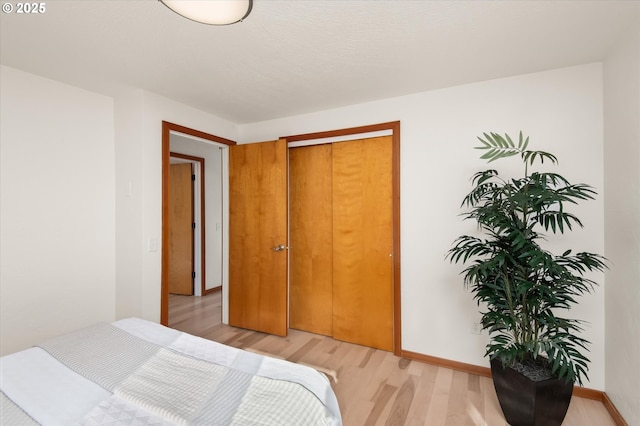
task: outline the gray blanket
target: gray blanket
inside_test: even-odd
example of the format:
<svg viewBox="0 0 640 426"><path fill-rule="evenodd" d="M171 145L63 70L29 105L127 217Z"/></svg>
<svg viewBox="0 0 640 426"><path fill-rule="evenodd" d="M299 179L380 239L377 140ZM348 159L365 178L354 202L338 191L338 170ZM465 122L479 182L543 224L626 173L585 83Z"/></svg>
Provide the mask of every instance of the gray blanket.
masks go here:
<svg viewBox="0 0 640 426"><path fill-rule="evenodd" d="M100 324L45 342L40 346L65 365L79 374L113 392L113 399L142 409L170 423L189 425L262 425L269 426L298 425L330 425L334 417L316 396L298 383L257 376L216 364L147 342L109 324ZM92 411L92 422L98 416Z"/></svg>
<svg viewBox="0 0 640 426"><path fill-rule="evenodd" d="M45 350L72 370L112 392L117 386L157 353L161 347L134 336L118 328L106 323L98 323L98 324L46 341L38 346Z"/></svg>

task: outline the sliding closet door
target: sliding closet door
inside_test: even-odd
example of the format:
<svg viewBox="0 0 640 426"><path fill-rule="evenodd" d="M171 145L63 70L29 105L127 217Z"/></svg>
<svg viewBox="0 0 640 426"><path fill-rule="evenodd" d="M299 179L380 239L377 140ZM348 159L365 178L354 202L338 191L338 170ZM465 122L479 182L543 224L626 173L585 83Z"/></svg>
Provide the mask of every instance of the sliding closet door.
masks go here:
<svg viewBox="0 0 640 426"><path fill-rule="evenodd" d="M290 327L328 336L332 336L332 279L333 244L332 239L332 173L331 144L293 148L289 149L289 168L290 184L289 188L290 218L289 228L290 236L290 246L289 291L290 295L289 312Z"/></svg>
<svg viewBox="0 0 640 426"><path fill-rule="evenodd" d="M287 147L285 139L273 142L258 143L230 146L229 183L230 188L229 207L229 320L230 325L283 336L287 334Z"/></svg>
<svg viewBox="0 0 640 426"><path fill-rule="evenodd" d="M393 287L392 238L393 232L392 209L392 140L389 136L333 144L332 154L333 240L333 336L337 339L389 351L393 350Z"/></svg>

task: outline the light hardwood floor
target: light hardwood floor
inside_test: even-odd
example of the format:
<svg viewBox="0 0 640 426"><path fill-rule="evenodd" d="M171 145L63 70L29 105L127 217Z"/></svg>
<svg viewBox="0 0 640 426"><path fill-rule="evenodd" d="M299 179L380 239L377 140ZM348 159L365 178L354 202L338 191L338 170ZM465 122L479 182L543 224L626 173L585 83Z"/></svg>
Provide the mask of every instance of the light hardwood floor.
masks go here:
<svg viewBox="0 0 640 426"><path fill-rule="evenodd" d="M287 338L231 327L221 323L221 292L201 297L169 295L169 327L232 346L315 367L331 376L332 385L338 399L345 426L379 425L438 426L442 425L499 426L507 425L500 410L491 379L397 357L391 353L335 340L328 337L291 329ZM601 402L574 396L563 426L607 426L615 423Z"/></svg>

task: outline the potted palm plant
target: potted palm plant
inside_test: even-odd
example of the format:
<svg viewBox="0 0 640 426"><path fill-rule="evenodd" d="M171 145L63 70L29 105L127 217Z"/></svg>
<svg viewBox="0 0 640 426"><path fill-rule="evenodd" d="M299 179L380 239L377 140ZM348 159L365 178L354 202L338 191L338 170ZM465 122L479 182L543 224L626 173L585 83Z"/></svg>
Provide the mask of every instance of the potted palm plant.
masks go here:
<svg viewBox="0 0 640 426"><path fill-rule="evenodd" d="M480 235L463 235L456 239L448 252L449 261L466 265L462 273L465 284L479 305L484 307L481 318L482 329L488 330L490 339L485 356L489 356L495 388L506 420L512 425L560 425L568 409L574 383L582 384L582 378L587 376L589 359L585 356L589 342L580 336L583 321L562 317L561 313L576 304L579 296L592 291L596 283L583 275L591 271L603 271L606 267L605 258L597 254L567 250L557 256L541 246L546 233L561 234L584 224L566 208L581 201L592 199L596 193L590 185L572 184L561 175L530 170L534 164L547 161L557 165L557 158L548 152L528 150L529 138L524 139L521 131L517 145L509 135L502 136L496 133L484 133L477 148L484 151L482 158L491 162L508 157L519 156L523 166L523 176L504 178L494 168L478 172L472 177L473 188L463 200L462 206L468 210L462 216L478 223Z"/></svg>

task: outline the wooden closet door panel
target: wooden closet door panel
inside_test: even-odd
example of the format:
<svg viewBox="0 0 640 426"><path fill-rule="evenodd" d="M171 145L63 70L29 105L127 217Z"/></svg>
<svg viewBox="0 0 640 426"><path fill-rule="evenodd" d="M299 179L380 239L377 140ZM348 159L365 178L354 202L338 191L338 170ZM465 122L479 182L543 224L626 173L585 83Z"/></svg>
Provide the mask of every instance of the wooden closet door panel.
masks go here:
<svg viewBox="0 0 640 426"><path fill-rule="evenodd" d="M393 334L392 237L393 227L392 216L392 142L389 136L333 144L333 338L389 351L393 350Z"/></svg>
<svg viewBox="0 0 640 426"><path fill-rule="evenodd" d="M332 175L331 144L326 144L289 149L289 162L290 184L289 188L290 210L289 236L290 240L289 313L290 327L323 335L332 336L332 260L333 256L332 239Z"/></svg>

